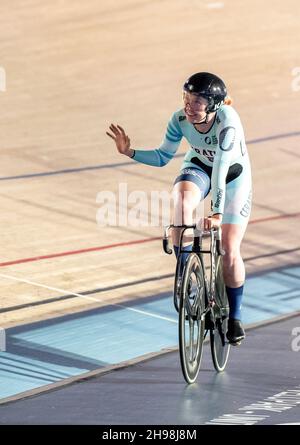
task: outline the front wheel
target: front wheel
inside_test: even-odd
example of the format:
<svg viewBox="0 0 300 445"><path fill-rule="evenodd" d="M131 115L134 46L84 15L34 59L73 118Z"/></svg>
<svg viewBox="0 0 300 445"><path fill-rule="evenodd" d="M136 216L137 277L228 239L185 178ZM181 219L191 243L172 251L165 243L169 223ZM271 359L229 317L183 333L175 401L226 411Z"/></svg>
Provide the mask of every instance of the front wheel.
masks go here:
<svg viewBox="0 0 300 445"><path fill-rule="evenodd" d="M182 254L179 254L178 258L177 259L175 277L174 283L173 298L174 306L177 312L179 312L180 298L181 287L182 277L181 278L183 266L182 265Z"/></svg>
<svg viewBox="0 0 300 445"><path fill-rule="evenodd" d="M216 260L215 291L214 300L215 298L215 306L213 307L214 327L210 329L210 339L212 358L215 369L219 372L223 371L226 366L230 350L230 345L227 340L226 336L228 325L229 305L223 275L223 265L222 256L217 256Z"/></svg>
<svg viewBox="0 0 300 445"><path fill-rule="evenodd" d="M186 382L190 384L195 382L199 372L201 362L203 347L205 323L205 300L206 292L204 276L203 265L197 254L191 252L185 266L182 278L182 284L180 294L179 321L179 342L180 358L182 370Z"/></svg>

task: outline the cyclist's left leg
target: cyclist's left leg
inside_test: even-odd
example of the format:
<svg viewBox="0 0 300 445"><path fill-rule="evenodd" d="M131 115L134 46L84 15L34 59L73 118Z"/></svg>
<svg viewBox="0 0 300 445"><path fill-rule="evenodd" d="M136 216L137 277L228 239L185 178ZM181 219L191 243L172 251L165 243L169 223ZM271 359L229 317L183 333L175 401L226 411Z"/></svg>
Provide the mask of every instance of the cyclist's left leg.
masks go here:
<svg viewBox="0 0 300 445"><path fill-rule="evenodd" d="M224 223L222 226L222 242L225 253L223 260L223 271L230 308L229 318L241 320L241 308L245 278L245 266L240 251L241 243L247 227L236 224L228 224Z"/></svg>
<svg viewBox="0 0 300 445"><path fill-rule="evenodd" d="M224 278L230 307L229 320L229 326L227 336L233 343L244 338L245 334L241 322L241 309L245 278L245 269L240 250L242 240L246 231L251 209L251 182L239 178L226 186L226 200L222 226L222 241L225 252L223 259L223 266Z"/></svg>
<svg viewBox="0 0 300 445"><path fill-rule="evenodd" d="M226 224L222 224L222 241L225 252L223 259L223 272L229 304L229 315L227 337L230 343L234 345L239 344L245 337L245 332L241 322L242 316L241 312L245 278L245 269L243 260L240 251L240 247L247 226L243 226L236 224Z"/></svg>

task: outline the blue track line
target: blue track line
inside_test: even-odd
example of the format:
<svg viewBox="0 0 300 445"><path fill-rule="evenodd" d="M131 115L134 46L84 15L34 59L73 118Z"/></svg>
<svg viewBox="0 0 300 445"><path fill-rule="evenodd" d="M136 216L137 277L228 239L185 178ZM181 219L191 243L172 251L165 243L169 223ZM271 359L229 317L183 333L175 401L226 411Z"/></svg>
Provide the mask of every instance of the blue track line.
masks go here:
<svg viewBox="0 0 300 445"><path fill-rule="evenodd" d="M106 169L112 168L116 167L137 165L138 164L132 161L125 162L105 164L102 164L77 168L64 169L60 170L45 172L27 174L21 175L0 177L0 181L16 180L23 179L27 179L39 177L44 177L58 175L76 173L95 170ZM259 143L283 138L300 136L300 132L289 132L291 133L281 134L255 139L246 142L248 145L253 144L257 144ZM186 154L178 154L173 157L178 158L182 158Z"/></svg>
<svg viewBox="0 0 300 445"><path fill-rule="evenodd" d="M134 312L123 307L110 305L96 309L8 329L6 330L7 340L7 352L0 352L0 399L8 397L36 388L63 380L69 377L78 376L89 371L125 361L153 352L176 346L178 342L177 314L173 306L171 292L144 299L126 303L126 306L141 312ZM280 270L271 271L261 275L247 277L243 308L243 320L246 326L253 323L266 321L285 314L289 314L300 310L300 292L299 287L300 267L284 267Z"/></svg>

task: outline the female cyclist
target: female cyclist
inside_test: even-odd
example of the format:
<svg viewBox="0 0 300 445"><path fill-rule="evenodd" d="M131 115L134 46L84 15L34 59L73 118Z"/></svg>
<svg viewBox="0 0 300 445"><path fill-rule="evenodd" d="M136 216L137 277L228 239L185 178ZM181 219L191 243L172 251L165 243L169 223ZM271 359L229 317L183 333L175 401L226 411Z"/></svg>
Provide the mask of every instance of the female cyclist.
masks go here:
<svg viewBox="0 0 300 445"><path fill-rule="evenodd" d="M183 108L175 112L169 121L165 137L160 147L153 150L133 150L130 146L130 140L121 126L112 124L109 128L113 134L105 132L115 141L118 151L138 162L153 166L163 167L173 158L183 136L189 141L190 147L184 158L179 175L174 182L173 194L174 200L174 221L182 220L181 224L193 224L193 213L200 201L206 197L211 189L212 205L212 215L204 219L204 230L222 225L222 240L225 253L223 260L224 276L230 309L227 337L230 343L238 345L245 336L241 320L241 307L245 277L245 270L240 251L241 243L247 227L251 208L251 169L242 125L239 116L231 105L232 101L228 98L225 83L217 76L211 73L202 72L192 75L183 85ZM172 233L174 249L177 257L179 241L180 228ZM184 249L186 258L193 245L189 244Z"/></svg>

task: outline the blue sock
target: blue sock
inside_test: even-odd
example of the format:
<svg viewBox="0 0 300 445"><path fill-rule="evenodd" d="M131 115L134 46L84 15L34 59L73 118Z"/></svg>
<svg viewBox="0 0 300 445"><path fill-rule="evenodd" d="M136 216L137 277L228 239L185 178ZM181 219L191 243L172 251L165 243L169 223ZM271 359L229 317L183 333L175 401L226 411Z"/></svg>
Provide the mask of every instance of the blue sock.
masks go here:
<svg viewBox="0 0 300 445"><path fill-rule="evenodd" d="M185 251L181 253L182 256L181 269L180 273L182 273L183 267L187 259L189 254L192 250L192 244L182 247L182 250ZM177 259L178 258L178 254L179 248L178 246L174 246L173 245L175 253Z"/></svg>
<svg viewBox="0 0 300 445"><path fill-rule="evenodd" d="M230 311L229 314L229 318L233 318L236 319L241 320L241 308L242 304L243 292L244 285L241 286L237 288L231 288L226 286L226 288L229 304Z"/></svg>

